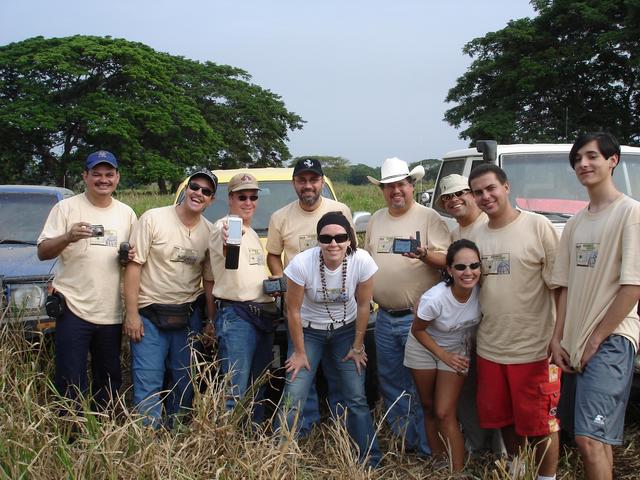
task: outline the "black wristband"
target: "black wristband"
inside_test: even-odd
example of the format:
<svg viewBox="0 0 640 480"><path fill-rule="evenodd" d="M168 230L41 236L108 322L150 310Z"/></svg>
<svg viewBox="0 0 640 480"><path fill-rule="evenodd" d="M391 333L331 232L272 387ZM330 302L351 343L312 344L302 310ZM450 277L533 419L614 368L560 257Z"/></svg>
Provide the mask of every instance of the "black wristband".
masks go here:
<svg viewBox="0 0 640 480"><path fill-rule="evenodd" d="M238 269L239 258L239 254L240 246L238 245L227 245L226 248L225 269L236 270Z"/></svg>

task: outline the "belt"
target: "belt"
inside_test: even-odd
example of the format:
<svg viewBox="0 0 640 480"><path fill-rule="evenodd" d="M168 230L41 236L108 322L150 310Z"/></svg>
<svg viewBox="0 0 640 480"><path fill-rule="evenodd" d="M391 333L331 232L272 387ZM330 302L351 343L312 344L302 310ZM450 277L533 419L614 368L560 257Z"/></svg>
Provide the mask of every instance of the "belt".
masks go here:
<svg viewBox="0 0 640 480"><path fill-rule="evenodd" d="M402 317L413 313L413 308L409 308L392 310L385 309L387 308L379 307L381 308L392 317Z"/></svg>
<svg viewBox="0 0 640 480"><path fill-rule="evenodd" d="M315 322L302 320L302 324L303 328L309 328L317 330L331 331L336 330L344 326L351 324L355 320L348 321L344 321L325 323Z"/></svg>

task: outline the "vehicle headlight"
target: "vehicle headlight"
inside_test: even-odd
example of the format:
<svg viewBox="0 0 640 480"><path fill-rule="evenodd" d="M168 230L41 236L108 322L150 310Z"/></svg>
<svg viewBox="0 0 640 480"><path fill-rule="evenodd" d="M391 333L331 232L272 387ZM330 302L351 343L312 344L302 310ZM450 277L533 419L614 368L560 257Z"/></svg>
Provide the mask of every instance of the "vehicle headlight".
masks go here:
<svg viewBox="0 0 640 480"><path fill-rule="evenodd" d="M15 308L24 309L40 309L45 306L47 295L47 289L46 285L29 284L19 285L14 284L9 287L9 298L10 302Z"/></svg>

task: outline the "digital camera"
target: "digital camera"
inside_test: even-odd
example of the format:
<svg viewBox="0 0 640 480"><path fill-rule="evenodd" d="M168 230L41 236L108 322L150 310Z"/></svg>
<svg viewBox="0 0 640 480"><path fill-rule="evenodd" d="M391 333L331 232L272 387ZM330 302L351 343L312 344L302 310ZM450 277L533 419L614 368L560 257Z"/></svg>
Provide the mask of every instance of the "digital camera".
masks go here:
<svg viewBox="0 0 640 480"><path fill-rule="evenodd" d="M263 280L263 290L265 294L270 295L277 293L281 293L286 292L287 288L286 281L285 277L278 277L280 278L269 279Z"/></svg>
<svg viewBox="0 0 640 480"><path fill-rule="evenodd" d="M393 253L401 254L408 253L418 254L417 248L421 247L420 236L420 232L416 231L416 239L394 238L393 243L392 249Z"/></svg>
<svg viewBox="0 0 640 480"><path fill-rule="evenodd" d="M91 236L94 237L100 237L104 236L104 226L102 225L91 225Z"/></svg>

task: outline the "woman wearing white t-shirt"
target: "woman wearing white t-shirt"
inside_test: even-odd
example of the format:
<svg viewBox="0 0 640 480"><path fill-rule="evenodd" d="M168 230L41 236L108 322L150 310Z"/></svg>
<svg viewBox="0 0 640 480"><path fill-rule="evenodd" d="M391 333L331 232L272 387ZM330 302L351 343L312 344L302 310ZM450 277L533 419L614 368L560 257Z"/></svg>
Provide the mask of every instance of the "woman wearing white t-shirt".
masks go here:
<svg viewBox="0 0 640 480"><path fill-rule="evenodd" d="M426 433L434 457L444 457L446 452L450 452L450 460L454 471L460 471L464 466L464 439L459 427L455 410L469 365L469 349L475 329L481 318L478 293L481 270L480 255L476 244L463 238L452 243L447 251L446 262L447 278L424 293L421 297L406 345L404 364L410 368L423 407Z"/></svg>
<svg viewBox="0 0 640 480"><path fill-rule="evenodd" d="M365 393L365 371L367 356L363 346L373 288L373 275L377 269L376 264L366 251L356 248L355 235L347 218L340 212L328 212L318 221L317 228L318 246L298 254L289 264L284 272L287 277L287 313L292 355L286 360L287 382L280 411L289 428L293 428L300 408L304 404L321 359L327 352L332 362L323 363L323 368L334 368L339 384L331 387L340 390L347 412L347 429L359 448L360 461L364 461L367 456L369 464L377 465L381 458Z"/></svg>

